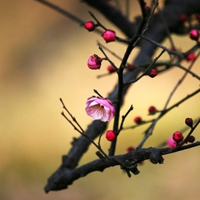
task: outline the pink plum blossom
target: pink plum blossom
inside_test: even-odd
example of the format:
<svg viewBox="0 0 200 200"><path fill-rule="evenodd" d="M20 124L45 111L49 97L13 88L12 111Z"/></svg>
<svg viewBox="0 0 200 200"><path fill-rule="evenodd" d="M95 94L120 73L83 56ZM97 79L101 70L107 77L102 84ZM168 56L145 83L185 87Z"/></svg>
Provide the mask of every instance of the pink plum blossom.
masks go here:
<svg viewBox="0 0 200 200"><path fill-rule="evenodd" d="M89 68L94 70L99 69L100 69L102 60L106 59L105 58L101 58L97 55L95 54L91 56L90 56L88 60L87 64Z"/></svg>
<svg viewBox="0 0 200 200"><path fill-rule="evenodd" d="M104 122L111 121L115 114L115 108L110 100L101 97L97 97L93 96L93 97L88 98L86 104L86 109L85 109L87 114L93 118L93 120L100 120Z"/></svg>
<svg viewBox="0 0 200 200"><path fill-rule="evenodd" d="M177 144L174 140L172 136L170 136L167 141L167 145L171 148L176 148Z"/></svg>

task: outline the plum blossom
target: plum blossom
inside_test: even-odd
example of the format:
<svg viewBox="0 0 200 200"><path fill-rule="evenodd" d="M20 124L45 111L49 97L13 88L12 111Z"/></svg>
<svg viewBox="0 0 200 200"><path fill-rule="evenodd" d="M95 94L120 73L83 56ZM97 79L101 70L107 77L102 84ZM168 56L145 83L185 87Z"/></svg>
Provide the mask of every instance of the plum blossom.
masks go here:
<svg viewBox="0 0 200 200"><path fill-rule="evenodd" d="M171 148L176 148L177 144L174 140L172 136L170 136L167 141L167 145Z"/></svg>
<svg viewBox="0 0 200 200"><path fill-rule="evenodd" d="M85 108L87 115L91 116L93 120L100 120L104 122L111 121L115 114L115 106L114 108L113 103L109 100L101 97L97 97L93 96L93 97L88 98L86 104L86 108Z"/></svg>
<svg viewBox="0 0 200 200"><path fill-rule="evenodd" d="M95 55L90 56L87 63L88 67L93 70L100 69L102 60L106 59L104 58L100 58L98 55L94 54Z"/></svg>

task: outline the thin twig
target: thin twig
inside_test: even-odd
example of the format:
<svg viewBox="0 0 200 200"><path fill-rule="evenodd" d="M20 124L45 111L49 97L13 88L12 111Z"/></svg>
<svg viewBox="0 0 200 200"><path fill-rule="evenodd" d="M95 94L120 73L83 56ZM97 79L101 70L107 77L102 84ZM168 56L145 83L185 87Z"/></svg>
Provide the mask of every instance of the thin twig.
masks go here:
<svg viewBox="0 0 200 200"><path fill-rule="evenodd" d="M185 144L188 140L188 139L193 132L199 124L200 122L200 118L194 126L193 126L188 134L180 144L178 144L176 148L178 149Z"/></svg>
<svg viewBox="0 0 200 200"><path fill-rule="evenodd" d="M100 46L111 54L115 57L121 61L123 59L119 56L114 52L109 49L104 45L99 42L100 41L97 41L97 45Z"/></svg>
<svg viewBox="0 0 200 200"><path fill-rule="evenodd" d="M141 79L142 77L146 75L149 70L152 69L157 60L158 60L165 51L164 48L162 51L151 63L144 71L142 74L133 80L128 81L130 82L124 83L124 87L128 85L129 84L134 83Z"/></svg>
<svg viewBox="0 0 200 200"><path fill-rule="evenodd" d="M100 148L102 147L98 145L86 134L85 134L84 130L82 128L75 118L75 117L72 116L72 115L66 107L62 99L60 97L60 100L63 106L63 109L66 110L66 111L70 116L75 123L81 130L81 131L72 123L64 113L65 112L61 112L62 116L64 116L65 119L73 126L76 131L80 133L83 137L87 138L106 158L107 156L107 154Z"/></svg>
<svg viewBox="0 0 200 200"><path fill-rule="evenodd" d="M171 110L176 107L183 103L185 101L192 97L200 92L200 89L197 90L192 93L188 95L184 98L173 105L167 109L162 111L161 112L159 116L154 120L152 125L150 126L149 131L145 136L138 146L137 147L138 149L142 147L145 142L150 136L152 133L152 127L155 127L155 122L156 124L158 120L159 120Z"/></svg>
<svg viewBox="0 0 200 200"><path fill-rule="evenodd" d="M188 126L186 126L184 127L179 131L182 133L187 132L185 131L189 131L187 130L191 128ZM160 148L166 145L167 143L166 139L165 141L161 142L157 147L158 148ZM200 115L199 117L193 120L196 125L197 121L200 119Z"/></svg>
<svg viewBox="0 0 200 200"><path fill-rule="evenodd" d="M100 51L103 53L106 59L107 61L108 59L108 61L115 69L118 74L118 69L114 63L112 62L104 51L102 47L100 45L99 47Z"/></svg>
<svg viewBox="0 0 200 200"><path fill-rule="evenodd" d="M83 26L84 25L84 21L74 15L63 9L55 5L54 4L44 0L34 0L39 2L44 5L45 5L53 10L54 10L68 18L78 23Z"/></svg>
<svg viewBox="0 0 200 200"><path fill-rule="evenodd" d="M150 43L154 44L159 47L163 49L169 53L169 54L173 54L181 58L184 58L183 54L173 50L171 50L159 43L150 39L144 35L139 36L143 39L145 39L147 41L152 42Z"/></svg>
<svg viewBox="0 0 200 200"><path fill-rule="evenodd" d="M128 115L133 109L133 105L131 105L129 109L126 113L126 114L122 116L122 119L120 127L118 133L118 135L123 128L123 125L125 120Z"/></svg>
<svg viewBox="0 0 200 200"><path fill-rule="evenodd" d="M84 131L83 129L77 121L76 119L69 111L66 107L62 99L60 97L60 100L63 106L63 109L67 111L66 112L70 115L71 119L75 122L75 125L76 123L79 128L80 128L81 132L85 132Z"/></svg>

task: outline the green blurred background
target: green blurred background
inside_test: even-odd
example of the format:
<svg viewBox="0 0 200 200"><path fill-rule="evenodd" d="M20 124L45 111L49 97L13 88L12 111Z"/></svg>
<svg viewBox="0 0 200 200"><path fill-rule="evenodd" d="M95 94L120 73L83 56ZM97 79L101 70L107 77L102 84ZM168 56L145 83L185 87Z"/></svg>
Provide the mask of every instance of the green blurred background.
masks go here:
<svg viewBox="0 0 200 200"><path fill-rule="evenodd" d="M164 199L199 199L200 167L199 155L200 147L165 157L165 165L154 165L148 162L139 167L140 174L129 179L118 167L106 169L104 173L93 173L77 181L65 191L44 193L43 188L48 178L57 168L61 162L61 156L68 152L72 138L79 136L60 114L62 107L58 99L62 97L69 110L74 114L82 126L86 129L91 120L85 113L85 103L87 98L94 95L93 89L97 89L104 97L111 91L117 80L115 75L108 76L97 80L97 75L106 73L106 67L108 63L104 62L100 71L87 70L87 60L89 56L95 53L102 56L96 44L97 38L102 44L106 44L102 38L95 33L90 33L75 23L46 7L34 1L21 0L17 1L1 1L1 10L0 15L1 29L0 34L1 38L0 81L0 139L1 143L0 148L1 159L0 164L0 200L19 200L24 199L51 200L55 199L64 200L86 199L107 200L112 198L116 200L143 199L155 200ZM122 115L133 104L134 110L124 124L128 126L133 124L132 120L134 116L141 115L146 121L152 117L146 115L149 105L155 105L159 110L163 106L170 92L183 73L180 69L174 69L169 73L158 76L154 79L145 77L131 88L122 109ZM165 140L176 130L181 130L184 126L184 118L189 117L195 118L199 116L200 104L199 94L169 113L167 117L163 118L157 126L154 134L147 142L145 147L154 146ZM91 20L87 10L93 11L98 18L109 28L116 28L107 22L99 13L82 3L72 1L58 0L57 4L85 20ZM118 144L117 153L125 153L128 146L136 146L142 137L143 127L121 133ZM199 82L188 75L186 82L182 84L172 100L171 105L195 90L199 87ZM194 44L186 37L174 36L176 47L184 51ZM88 152L81 161L80 165L96 159L94 147L90 147ZM107 45L110 49L114 49L118 55L123 55L126 46L115 42ZM137 1L133 1L132 17L139 13ZM109 143L102 137L102 146L105 150L109 148ZM199 70L199 61L192 70L198 74ZM200 127L195 132L195 137L199 140ZM131 56L130 62L136 55L138 50L136 49ZM123 36L119 30L115 29L118 36ZM118 64L118 60L111 58ZM185 66L190 65L186 61ZM167 40L165 45L169 46ZM163 58L168 58L165 54Z"/></svg>

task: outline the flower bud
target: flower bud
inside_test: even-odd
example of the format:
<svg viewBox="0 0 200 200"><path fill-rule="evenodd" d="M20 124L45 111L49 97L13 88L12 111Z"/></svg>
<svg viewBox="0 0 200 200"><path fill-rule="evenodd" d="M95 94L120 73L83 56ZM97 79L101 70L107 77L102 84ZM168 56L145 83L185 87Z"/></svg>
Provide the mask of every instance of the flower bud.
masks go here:
<svg viewBox="0 0 200 200"><path fill-rule="evenodd" d="M193 119L191 118L186 118L185 121L186 125L187 125L192 128L193 124Z"/></svg>
<svg viewBox="0 0 200 200"><path fill-rule="evenodd" d="M174 132L173 136L172 136L174 141L177 143L178 143L182 142L184 137L183 137L182 133L181 133L177 131L175 132Z"/></svg>
<svg viewBox="0 0 200 200"><path fill-rule="evenodd" d="M149 16L151 13L151 8L149 6L145 5L144 8L146 12L147 15Z"/></svg>
<svg viewBox="0 0 200 200"><path fill-rule="evenodd" d="M200 22L200 14L196 14L196 16L195 17L198 22Z"/></svg>
<svg viewBox="0 0 200 200"><path fill-rule="evenodd" d="M116 37L115 31L107 29L102 35L102 36L106 42L106 43L110 42L115 41Z"/></svg>
<svg viewBox="0 0 200 200"><path fill-rule="evenodd" d="M116 71L114 67L112 65L108 65L110 66L107 66L107 69L109 73L112 73Z"/></svg>
<svg viewBox="0 0 200 200"><path fill-rule="evenodd" d="M198 41L199 37L199 33L197 29L192 29L190 32L190 37L193 41L194 40Z"/></svg>
<svg viewBox="0 0 200 200"><path fill-rule="evenodd" d="M187 61L191 61L195 59L196 57L194 52L193 52L189 54L188 54L186 58Z"/></svg>
<svg viewBox="0 0 200 200"><path fill-rule="evenodd" d="M129 65L127 67L129 71L131 71L135 69L136 68L135 65L131 64L127 64Z"/></svg>
<svg viewBox="0 0 200 200"><path fill-rule="evenodd" d="M155 78L153 77L157 76L158 73L156 69L153 69L149 71L148 74L151 78Z"/></svg>
<svg viewBox="0 0 200 200"><path fill-rule="evenodd" d="M96 24L92 21L87 21L89 22L85 22L84 27L90 32L94 30L96 28Z"/></svg>
<svg viewBox="0 0 200 200"><path fill-rule="evenodd" d="M182 15L179 15L179 21L183 23L184 22L188 21L188 17L184 14L180 14Z"/></svg>
<svg viewBox="0 0 200 200"><path fill-rule="evenodd" d="M137 124L141 124L143 122L141 117L139 116L134 118L134 122Z"/></svg>
<svg viewBox="0 0 200 200"><path fill-rule="evenodd" d="M90 56L88 60L87 64L89 68L94 70L99 69L100 69L102 60L104 60L104 58L100 58L98 55L94 54L95 55Z"/></svg>
<svg viewBox="0 0 200 200"><path fill-rule="evenodd" d="M150 106L148 110L149 112L149 114L155 114L157 111L156 107L152 106Z"/></svg>
<svg viewBox="0 0 200 200"><path fill-rule="evenodd" d="M195 141L195 137L192 135L190 135L187 140L187 142L192 143Z"/></svg>
<svg viewBox="0 0 200 200"><path fill-rule="evenodd" d="M111 130L110 130L106 132L106 139L109 141L113 141L116 137L115 133Z"/></svg>
<svg viewBox="0 0 200 200"><path fill-rule="evenodd" d="M131 152L131 151L135 150L135 148L131 146L127 148L127 152Z"/></svg>

